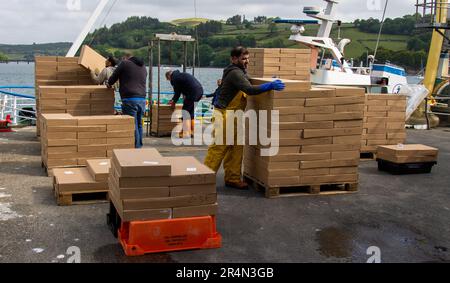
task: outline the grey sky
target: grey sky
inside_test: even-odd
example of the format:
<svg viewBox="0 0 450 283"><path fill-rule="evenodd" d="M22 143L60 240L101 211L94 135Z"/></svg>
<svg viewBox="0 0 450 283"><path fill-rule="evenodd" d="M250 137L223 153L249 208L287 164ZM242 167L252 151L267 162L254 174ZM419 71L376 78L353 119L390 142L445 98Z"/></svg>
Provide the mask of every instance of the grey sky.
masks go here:
<svg viewBox="0 0 450 283"><path fill-rule="evenodd" d="M69 41L73 41L84 26L99 0L0 0L0 43L9 44L19 44ZM306 18L302 11L302 6L325 6L325 2L318 0L283 0L279 1L271 0L197 0L197 16L216 20L225 19L236 14L245 14L248 19L258 15L275 16L286 18ZM194 17L194 0L118 0L105 23L109 26L113 23L122 21L131 16L150 16L165 21L181 18ZM345 21L350 21L359 18L381 18L383 12L376 7L383 7L385 0L340 0L338 7L338 16ZM387 17L396 17L415 12L415 0L390 0ZM109 5L97 22L96 27L100 25L104 18ZM77 10L77 1L81 2L81 10ZM68 9L68 4L72 3L72 10Z"/></svg>

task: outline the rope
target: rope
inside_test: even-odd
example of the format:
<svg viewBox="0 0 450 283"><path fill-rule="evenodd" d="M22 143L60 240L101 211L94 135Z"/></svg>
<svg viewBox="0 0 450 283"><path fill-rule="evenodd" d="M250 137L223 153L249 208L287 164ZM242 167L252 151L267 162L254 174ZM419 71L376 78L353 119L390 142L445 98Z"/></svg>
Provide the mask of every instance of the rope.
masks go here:
<svg viewBox="0 0 450 283"><path fill-rule="evenodd" d="M385 19L386 12L389 0L386 0L385 6L381 23L379 32L376 46L374 54L374 64L375 62L377 53L381 36L382 31Z"/></svg>
<svg viewBox="0 0 450 283"><path fill-rule="evenodd" d="M112 10L112 9L115 5L117 1L118 0L114 0L113 4L110 7L108 11L102 21L100 25L99 24L100 29L104 24L106 20L109 16ZM94 33L92 39L89 44L91 46L93 42L94 41L98 31L98 28Z"/></svg>

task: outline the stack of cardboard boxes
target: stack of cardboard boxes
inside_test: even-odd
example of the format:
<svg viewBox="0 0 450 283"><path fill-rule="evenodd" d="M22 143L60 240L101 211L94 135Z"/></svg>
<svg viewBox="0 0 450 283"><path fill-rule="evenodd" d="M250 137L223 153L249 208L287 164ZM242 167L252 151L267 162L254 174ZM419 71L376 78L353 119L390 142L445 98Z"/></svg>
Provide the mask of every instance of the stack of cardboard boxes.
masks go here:
<svg viewBox="0 0 450 283"><path fill-rule="evenodd" d="M59 86L82 85L94 85L88 70L78 64L79 58L74 56L70 58L57 56L35 56L35 91L37 116L37 135L40 135L39 113L40 109L39 90L39 86ZM56 113L51 111L45 113Z"/></svg>
<svg viewBox="0 0 450 283"><path fill-rule="evenodd" d="M43 163L47 169L62 167L85 166L87 159L96 159L110 157L112 156L112 150L124 148L134 148L135 144L134 139L134 118L127 116L98 116L76 117L69 114L42 114L42 130L41 143L42 159Z"/></svg>
<svg viewBox="0 0 450 283"><path fill-rule="evenodd" d="M39 93L37 99L39 102L37 105L37 115L38 117L42 114L67 113L76 116L103 115L114 115L114 110L115 98L113 89L109 89L105 86L41 86L39 89Z"/></svg>
<svg viewBox="0 0 450 283"><path fill-rule="evenodd" d="M89 71L89 70L78 64L79 58L77 57L70 57L44 56L35 56L35 74L36 82L38 86L47 81L53 82L57 82L61 85L88 85L93 84Z"/></svg>
<svg viewBox="0 0 450 283"><path fill-rule="evenodd" d="M215 215L217 210L216 174L193 157L162 157L156 149L141 149L139 150L114 150L109 180L110 197L123 222L193 217L200 216Z"/></svg>
<svg viewBox="0 0 450 283"><path fill-rule="evenodd" d="M271 49L256 48L254 49L249 49L250 55L250 60L248 69L248 73L251 77L255 77L259 78L263 77L268 78L278 77L278 78L295 80L310 81L311 57L311 49L281 49L277 48Z"/></svg>
<svg viewBox="0 0 450 283"><path fill-rule="evenodd" d="M363 119L364 101L364 89L356 88L311 88L310 82L292 81L284 80L286 87L284 91L278 92L271 92L256 96L249 96L247 110L269 110L268 116L274 110L279 111L279 152L274 156L261 156L261 150L268 147L260 145L246 145L244 171L247 176L268 188L272 188L329 184L353 184L358 183L358 170ZM259 128L269 137L274 134L276 122L269 119L267 125L259 124ZM252 84L257 85L270 81L270 79L253 79ZM255 125L249 128L256 129ZM260 118L263 112L259 112Z"/></svg>
<svg viewBox="0 0 450 283"><path fill-rule="evenodd" d="M160 105L158 110L157 104L152 104L152 117L151 130L152 134L159 136L170 136L173 130L178 126L178 131L181 131L182 123L181 125L182 111L182 105L176 105L175 109L168 105ZM178 120L175 123L172 119Z"/></svg>
<svg viewBox="0 0 450 283"><path fill-rule="evenodd" d="M405 119L406 121L406 96L402 95L382 94L366 94L366 98L364 112L364 121L363 134L361 144L361 151L364 153L376 153L378 145L394 145L405 142L406 138Z"/></svg>

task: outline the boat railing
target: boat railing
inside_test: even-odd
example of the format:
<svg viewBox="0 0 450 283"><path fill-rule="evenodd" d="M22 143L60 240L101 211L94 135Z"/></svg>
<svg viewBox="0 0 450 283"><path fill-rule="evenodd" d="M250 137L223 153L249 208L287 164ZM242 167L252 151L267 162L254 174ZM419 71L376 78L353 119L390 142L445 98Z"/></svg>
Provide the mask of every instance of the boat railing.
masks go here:
<svg viewBox="0 0 450 283"><path fill-rule="evenodd" d="M12 117L14 125L17 125L20 119L31 121L31 122L36 121L35 102L35 96L33 95L18 93L15 91L22 90L30 90L35 88L31 86L0 86L0 120L4 120L9 113Z"/></svg>
<svg viewBox="0 0 450 283"><path fill-rule="evenodd" d="M10 114L13 120L13 124L17 125L19 123L19 119L27 120L32 122L36 121L35 99L36 99L34 95L20 93L17 91L34 90L34 86L21 86L13 85L11 86L0 86L0 120L4 120L7 115ZM212 112L211 99L202 99L200 104L199 102L195 110L195 116L201 119L209 120L212 116ZM168 101L174 93L172 92L160 92L161 98ZM153 92L153 102L155 102L155 96L158 92ZM121 106L116 106L115 110L121 110Z"/></svg>

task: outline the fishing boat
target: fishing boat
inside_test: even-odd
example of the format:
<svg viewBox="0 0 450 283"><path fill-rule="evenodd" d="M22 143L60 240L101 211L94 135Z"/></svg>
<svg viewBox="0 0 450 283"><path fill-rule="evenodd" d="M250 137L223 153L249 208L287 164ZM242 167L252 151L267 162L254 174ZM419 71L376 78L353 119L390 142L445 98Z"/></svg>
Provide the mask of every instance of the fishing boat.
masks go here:
<svg viewBox="0 0 450 283"><path fill-rule="evenodd" d="M312 49L312 53L317 55L317 68L312 70L311 79L313 84L325 85L360 86L366 87L371 92L376 92L396 94L400 92L401 88L408 85L406 72L404 68L387 62L380 64L375 63L376 58L372 55L368 57L369 66L353 66L353 59L349 59L344 56L346 46L351 43L351 39L343 38L336 44L331 37L331 32L334 24L340 22L336 17L336 6L339 1L335 0L323 0L328 3L325 9L318 7L304 7L303 13L316 20L302 20L280 19L275 21L278 23L288 23L292 24L291 30L292 34L289 39L307 47ZM316 36L307 36L303 35L306 30L305 25L319 25L319 29ZM326 59L319 59L320 51L331 54L332 58Z"/></svg>

